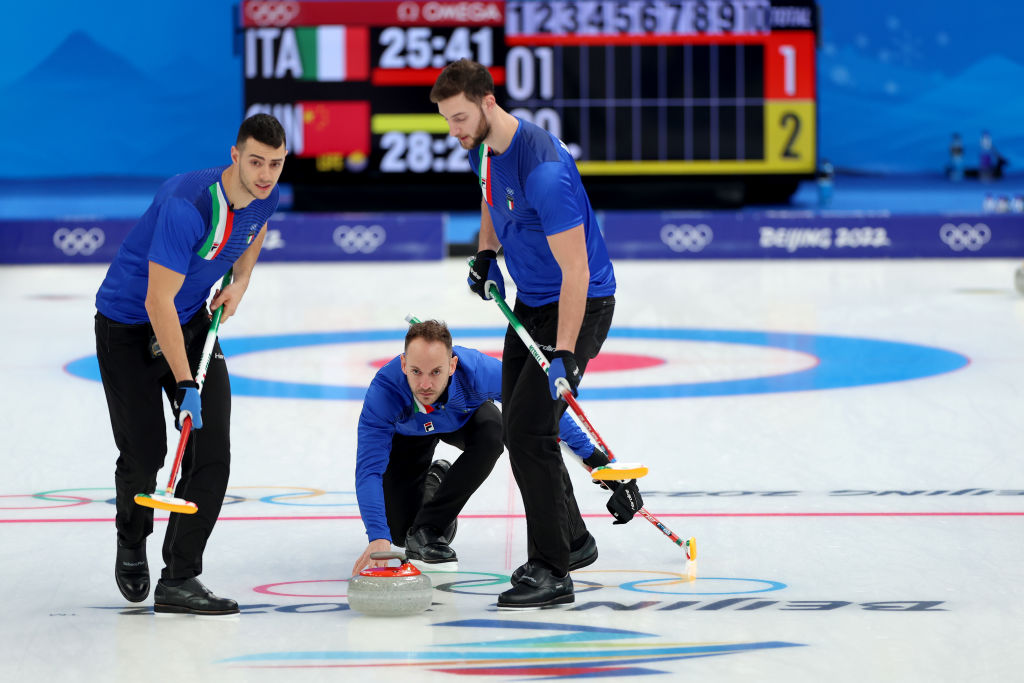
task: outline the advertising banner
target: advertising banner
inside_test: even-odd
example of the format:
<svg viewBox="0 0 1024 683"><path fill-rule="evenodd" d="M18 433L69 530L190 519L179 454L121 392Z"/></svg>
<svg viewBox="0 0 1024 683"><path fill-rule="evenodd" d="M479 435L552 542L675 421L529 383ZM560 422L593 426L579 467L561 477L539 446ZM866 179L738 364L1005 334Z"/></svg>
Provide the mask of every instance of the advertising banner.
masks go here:
<svg viewBox="0 0 1024 683"><path fill-rule="evenodd" d="M335 214L276 214L270 219L260 258L264 261L373 261L438 260L446 255L443 214L437 213L372 214L339 213ZM109 263L135 221L125 219L70 221L42 220L0 221L0 263Z"/></svg>
<svg viewBox="0 0 1024 683"><path fill-rule="evenodd" d="M886 212L839 213L835 212L648 212L604 212L601 221L610 256L614 259L644 259L881 258L1004 257L1024 257L1024 214L940 215L893 215Z"/></svg>

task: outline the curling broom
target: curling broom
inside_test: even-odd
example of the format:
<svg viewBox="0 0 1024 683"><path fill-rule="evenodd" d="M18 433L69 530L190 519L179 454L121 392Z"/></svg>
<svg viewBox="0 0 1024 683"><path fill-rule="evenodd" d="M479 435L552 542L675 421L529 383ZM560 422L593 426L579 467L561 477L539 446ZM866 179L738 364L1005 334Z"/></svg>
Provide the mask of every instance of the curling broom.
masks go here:
<svg viewBox="0 0 1024 683"><path fill-rule="evenodd" d="M195 514L199 509L195 503L173 496L175 481L192 428L192 416L187 414L182 423L179 440L166 492L140 493L134 496L135 503L146 507L184 514ZM201 393L212 356L223 311L223 304L214 312L197 370L196 382ZM230 284L233 271L229 270L224 276L221 282L221 291Z"/></svg>

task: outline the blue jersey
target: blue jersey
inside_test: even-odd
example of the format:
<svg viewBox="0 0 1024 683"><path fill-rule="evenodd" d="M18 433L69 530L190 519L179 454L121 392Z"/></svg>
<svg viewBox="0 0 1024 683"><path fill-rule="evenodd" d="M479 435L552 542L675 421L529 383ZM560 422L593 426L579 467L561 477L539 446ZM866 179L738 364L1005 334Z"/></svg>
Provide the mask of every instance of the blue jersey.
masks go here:
<svg viewBox="0 0 1024 683"><path fill-rule="evenodd" d="M504 248L506 268L517 287L517 298L526 304L534 307L558 301L561 285L561 270L548 245L547 237L583 224L590 274L588 298L609 296L615 293L614 272L594 212L584 189L574 160L562 142L545 130L517 117L519 125L507 150L496 156L485 144L469 152L470 167L478 177L497 236Z"/></svg>
<svg viewBox="0 0 1024 683"><path fill-rule="evenodd" d="M221 177L226 167L218 167L177 175L166 181L159 189L152 203L124 240L110 266L96 296L96 307L101 314L117 322L135 324L150 321L145 306L150 260L186 277L174 301L180 322L184 324L203 306L213 285L218 282L251 243L277 207L279 194L276 186L266 200L255 199L245 208L234 212L227 200Z"/></svg>
<svg viewBox="0 0 1024 683"><path fill-rule="evenodd" d="M384 539L391 540L385 509L382 479L388 465L394 435L427 436L454 432L461 428L485 401L501 399L501 362L474 349L454 345L452 354L458 358L456 369L439 401L429 406L421 405L414 396L401 367L401 357L397 356L378 371L366 392L357 430L358 437L355 484L359 508L369 540ZM566 413L560 422L561 437L580 458L590 457L594 448L588 438Z"/></svg>

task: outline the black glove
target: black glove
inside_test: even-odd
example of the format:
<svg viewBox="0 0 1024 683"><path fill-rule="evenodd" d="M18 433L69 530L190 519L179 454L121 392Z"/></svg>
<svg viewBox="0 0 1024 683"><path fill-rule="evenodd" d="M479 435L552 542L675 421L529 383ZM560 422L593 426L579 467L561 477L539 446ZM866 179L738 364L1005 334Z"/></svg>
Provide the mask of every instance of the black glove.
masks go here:
<svg viewBox="0 0 1024 683"><path fill-rule="evenodd" d="M581 461L589 468L592 469L608 465L610 461L606 453L599 445L595 445L592 454L588 457Z"/></svg>
<svg viewBox="0 0 1024 683"><path fill-rule="evenodd" d="M581 460L590 470L610 464L610 461L606 452L598 445L594 445L592 454L586 458ZM603 480L592 479L592 483L606 490L613 490L618 487L618 482L607 482ZM616 487L612 488L607 484L614 483Z"/></svg>
<svg viewBox="0 0 1024 683"><path fill-rule="evenodd" d="M634 479L627 482L618 482L610 481L604 482L614 491L606 506L608 510L616 520L613 524L624 524L630 521L643 506L643 500Z"/></svg>
<svg viewBox="0 0 1024 683"><path fill-rule="evenodd" d="M573 397L577 397L580 374L573 352L566 350L556 350L551 355L550 365L548 373L549 385L553 399L558 400L561 396L561 392L556 383L558 379L565 379L568 383Z"/></svg>
<svg viewBox="0 0 1024 683"><path fill-rule="evenodd" d="M478 252L471 264L467 281L471 290L485 300L491 300L491 296L487 286L488 281L494 282L504 300L505 296L504 278L496 259L498 254L493 250L483 250Z"/></svg>

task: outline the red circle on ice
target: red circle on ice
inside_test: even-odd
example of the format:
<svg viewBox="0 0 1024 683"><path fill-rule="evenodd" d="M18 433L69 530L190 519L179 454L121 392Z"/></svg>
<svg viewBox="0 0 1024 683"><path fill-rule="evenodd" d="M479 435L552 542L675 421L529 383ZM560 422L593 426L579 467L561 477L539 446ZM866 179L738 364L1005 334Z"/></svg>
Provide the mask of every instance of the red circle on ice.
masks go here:
<svg viewBox="0 0 1024 683"><path fill-rule="evenodd" d="M656 366L666 363L665 359L647 355L606 352L602 352L599 356L589 362L586 371L587 373L596 372L605 372L642 369ZM382 367L392 358L374 360L369 364L376 369ZM488 355L500 360L502 356L502 351L483 351Z"/></svg>
<svg viewBox="0 0 1024 683"><path fill-rule="evenodd" d="M325 583L347 583L348 579L329 579L327 580L313 580L291 581L272 583L259 586L252 588L255 592L272 595L291 597L311 597L316 598L339 597L347 597L347 593L337 594L316 593L311 594L283 592L277 588L284 586L290 586L300 584Z"/></svg>

